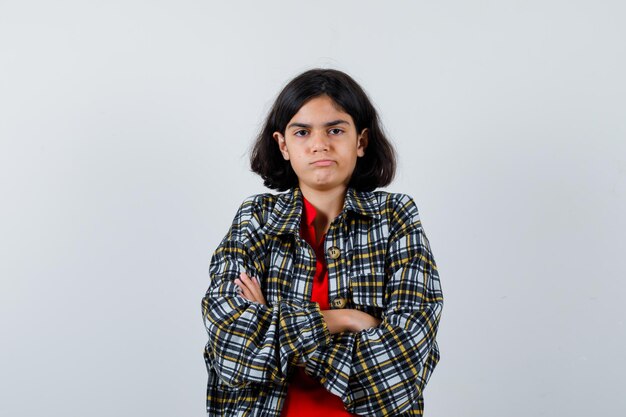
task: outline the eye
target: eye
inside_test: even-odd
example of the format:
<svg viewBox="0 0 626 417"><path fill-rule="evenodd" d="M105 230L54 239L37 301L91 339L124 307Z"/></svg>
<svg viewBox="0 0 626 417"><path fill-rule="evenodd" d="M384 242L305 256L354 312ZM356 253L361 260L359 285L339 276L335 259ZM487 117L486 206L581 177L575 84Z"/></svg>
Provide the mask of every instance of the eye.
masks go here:
<svg viewBox="0 0 626 417"><path fill-rule="evenodd" d="M332 128L327 132L332 135L338 135L344 132L343 131L343 130L339 128Z"/></svg>
<svg viewBox="0 0 626 417"><path fill-rule="evenodd" d="M296 136L299 137L303 137L307 135L308 132L306 130L302 129L300 130L298 130L293 133L295 137Z"/></svg>

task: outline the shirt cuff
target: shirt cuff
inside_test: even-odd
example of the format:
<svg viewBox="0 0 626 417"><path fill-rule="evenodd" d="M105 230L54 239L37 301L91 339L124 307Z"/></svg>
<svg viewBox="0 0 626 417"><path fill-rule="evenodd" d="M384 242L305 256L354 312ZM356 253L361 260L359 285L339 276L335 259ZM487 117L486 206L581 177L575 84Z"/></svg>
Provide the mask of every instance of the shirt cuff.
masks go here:
<svg viewBox="0 0 626 417"><path fill-rule="evenodd" d="M309 306L310 312L309 321L310 337L305 338L306 342L304 346L304 350L305 354L303 358L306 363L311 355L319 348L330 344L332 337L325 321L324 320L319 304L313 301Z"/></svg>

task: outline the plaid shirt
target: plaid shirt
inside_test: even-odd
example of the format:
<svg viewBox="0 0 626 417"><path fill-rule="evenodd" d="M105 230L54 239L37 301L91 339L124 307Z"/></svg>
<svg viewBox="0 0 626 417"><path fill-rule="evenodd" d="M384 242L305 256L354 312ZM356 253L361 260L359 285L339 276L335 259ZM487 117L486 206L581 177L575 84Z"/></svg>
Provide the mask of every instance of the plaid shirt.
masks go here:
<svg viewBox="0 0 626 417"><path fill-rule="evenodd" d="M211 283L202 302L203 317L209 338L204 354L208 372L207 411L209 416L280 416L287 389L288 379L295 366L304 366L307 373L317 378L328 390L342 399L347 410L358 415L377 416L413 416L423 414L423 390L440 356L435 339L443 302L437 269L414 202L408 195L379 191L362 193L348 187L342 212L331 222L324 244L329 277L329 298L332 308L351 308L364 311L382 320L380 326L358 332L347 332L331 335L322 317L318 304L310 301L316 262L314 251L299 235L303 204L301 190L297 187L277 195L267 193L249 197L242 203L228 232L212 256L210 267ZM252 302L239 295L234 280L244 271L250 276L258 277L268 306Z"/></svg>

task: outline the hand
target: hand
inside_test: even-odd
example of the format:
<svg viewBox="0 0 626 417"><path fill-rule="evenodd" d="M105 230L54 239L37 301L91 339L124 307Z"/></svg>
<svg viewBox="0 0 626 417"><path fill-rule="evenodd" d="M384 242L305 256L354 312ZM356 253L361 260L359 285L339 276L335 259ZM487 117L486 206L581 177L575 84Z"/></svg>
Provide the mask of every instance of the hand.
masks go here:
<svg viewBox="0 0 626 417"><path fill-rule="evenodd" d="M359 310L353 309L344 309L340 310L325 310L321 311L330 333L333 334L340 333L345 331L356 332L379 326L381 322L381 320Z"/></svg>
<svg viewBox="0 0 626 417"><path fill-rule="evenodd" d="M251 278L244 272L240 273L240 277L234 280L235 284L241 289L240 295L249 300L255 302L259 303L263 305L267 305L267 304L261 290L260 284L257 278Z"/></svg>
<svg viewBox="0 0 626 417"><path fill-rule="evenodd" d="M369 314L359 310L351 309L348 316L350 318L349 323L350 331L357 332L375 327L381 324L381 320Z"/></svg>

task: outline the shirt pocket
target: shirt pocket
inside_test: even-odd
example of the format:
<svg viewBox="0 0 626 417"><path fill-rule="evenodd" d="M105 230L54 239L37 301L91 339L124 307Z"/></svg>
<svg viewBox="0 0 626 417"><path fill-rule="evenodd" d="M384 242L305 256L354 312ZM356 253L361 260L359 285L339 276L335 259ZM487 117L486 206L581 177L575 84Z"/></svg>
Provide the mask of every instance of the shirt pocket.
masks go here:
<svg viewBox="0 0 626 417"><path fill-rule="evenodd" d="M382 314L385 307L385 274L382 272L376 272L374 273L358 273L350 278L350 289L352 301L356 309L363 311L378 318L382 318Z"/></svg>

